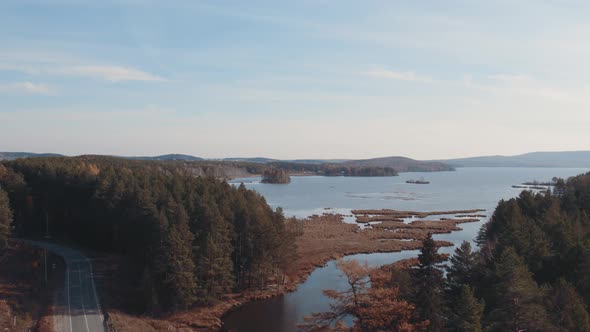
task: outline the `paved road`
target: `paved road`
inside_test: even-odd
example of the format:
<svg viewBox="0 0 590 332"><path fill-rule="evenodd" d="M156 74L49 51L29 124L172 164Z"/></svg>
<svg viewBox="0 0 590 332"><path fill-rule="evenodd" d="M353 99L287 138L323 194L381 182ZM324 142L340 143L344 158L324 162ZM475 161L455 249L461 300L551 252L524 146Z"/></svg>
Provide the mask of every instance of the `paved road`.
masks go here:
<svg viewBox="0 0 590 332"><path fill-rule="evenodd" d="M95 286L92 265L89 259L77 250L51 243L36 241L28 241L33 245L44 248L63 258L66 264L64 287L63 291L55 297L56 311L56 315L54 315L54 325L56 332L106 332L103 323L103 318Z"/></svg>

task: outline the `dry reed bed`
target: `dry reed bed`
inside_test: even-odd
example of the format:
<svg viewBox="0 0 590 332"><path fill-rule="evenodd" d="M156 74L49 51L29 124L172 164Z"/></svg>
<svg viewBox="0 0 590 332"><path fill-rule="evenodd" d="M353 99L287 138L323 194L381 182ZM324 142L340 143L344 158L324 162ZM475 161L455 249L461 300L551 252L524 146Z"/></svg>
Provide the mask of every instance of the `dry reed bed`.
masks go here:
<svg viewBox="0 0 590 332"><path fill-rule="evenodd" d="M367 209L363 210L352 210L351 213L355 215L376 215L382 216L384 215L393 216L400 219L413 217L420 218L424 218L435 215L446 215L469 214L474 214L479 212L483 212L486 210L482 209L459 210L439 211L426 212L410 211L404 211L388 209Z"/></svg>

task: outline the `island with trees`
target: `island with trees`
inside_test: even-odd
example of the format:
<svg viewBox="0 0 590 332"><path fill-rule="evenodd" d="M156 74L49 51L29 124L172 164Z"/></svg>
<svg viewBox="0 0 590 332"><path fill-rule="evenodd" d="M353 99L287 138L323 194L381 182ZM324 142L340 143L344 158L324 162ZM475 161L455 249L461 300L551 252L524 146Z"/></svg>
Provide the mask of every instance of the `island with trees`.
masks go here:
<svg viewBox="0 0 590 332"><path fill-rule="evenodd" d="M282 184L286 184L291 182L291 179L287 171L280 169L268 169L270 170L265 170L263 173L261 182L263 183Z"/></svg>

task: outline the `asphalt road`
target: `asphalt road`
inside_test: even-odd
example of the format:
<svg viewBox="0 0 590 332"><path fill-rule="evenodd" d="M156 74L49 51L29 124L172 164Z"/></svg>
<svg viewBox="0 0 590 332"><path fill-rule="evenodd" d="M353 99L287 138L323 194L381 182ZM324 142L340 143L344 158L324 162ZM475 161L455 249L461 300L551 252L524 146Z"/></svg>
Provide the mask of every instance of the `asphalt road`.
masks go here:
<svg viewBox="0 0 590 332"><path fill-rule="evenodd" d="M74 249L47 242L33 241L28 241L34 245L46 249L63 258L66 264L65 278L63 291L56 295L55 300L56 313L54 316L54 325L56 332L106 332L103 323L103 318L96 290L91 262L87 257L80 252Z"/></svg>

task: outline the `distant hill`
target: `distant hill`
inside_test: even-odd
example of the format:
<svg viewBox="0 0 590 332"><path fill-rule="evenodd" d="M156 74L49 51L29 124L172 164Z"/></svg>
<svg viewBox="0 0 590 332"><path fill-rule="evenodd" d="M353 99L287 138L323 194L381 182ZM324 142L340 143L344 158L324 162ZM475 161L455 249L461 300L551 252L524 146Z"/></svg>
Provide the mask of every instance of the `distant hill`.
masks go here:
<svg viewBox="0 0 590 332"><path fill-rule="evenodd" d="M233 157L231 158L224 158L220 160L224 161L241 162L261 163L265 163L276 162L280 160L274 159L261 157L245 158Z"/></svg>
<svg viewBox="0 0 590 332"><path fill-rule="evenodd" d="M0 152L0 160L12 160L20 158L37 157L58 157L63 156L63 155L52 153L40 153L20 152Z"/></svg>
<svg viewBox="0 0 590 332"><path fill-rule="evenodd" d="M281 162L303 164L308 164L317 165L329 163L339 163L349 161L349 159L300 159L286 160L267 158L262 157L244 158L237 158L224 158L220 160L225 161L243 162L260 163L266 163Z"/></svg>
<svg viewBox="0 0 590 332"><path fill-rule="evenodd" d="M590 151L567 151L565 152L535 152L512 156L487 156L442 160L440 161L456 167L590 167Z"/></svg>
<svg viewBox="0 0 590 332"><path fill-rule="evenodd" d="M333 164L346 162L351 160L349 159L296 159L294 160L283 160L286 162L290 162L304 164L309 164L318 165L328 163L333 163Z"/></svg>
<svg viewBox="0 0 590 332"><path fill-rule="evenodd" d="M194 161L204 160L203 158L197 157L191 155L177 154L165 154L167 155L153 156L127 157L123 157L123 158L139 160L162 160L160 161L173 160Z"/></svg>
<svg viewBox="0 0 590 332"><path fill-rule="evenodd" d="M287 169L295 169L312 167L315 171L323 165L340 165L348 167L362 167L366 168L370 167L391 168L398 172L427 171L442 171L453 170L450 166L441 162L431 161L420 161L403 157L389 157L359 160L335 159L305 159L283 160L262 157L242 158L205 159L191 155L177 154L167 154L158 156L117 156L120 158L136 160L171 161L179 160L186 161L244 163L243 167L251 167L246 164L274 164L279 167ZM41 154L22 152L0 152L0 160L10 160L18 158L35 157L64 156L59 154L45 153ZM257 172L261 170L255 167Z"/></svg>
<svg viewBox="0 0 590 332"><path fill-rule="evenodd" d="M357 160L346 161L339 164L352 167L390 167L394 169L398 172L419 172L442 171L449 171L454 169L450 166L442 162L434 161L421 161L399 156L394 156L390 157L375 158L371 159Z"/></svg>

